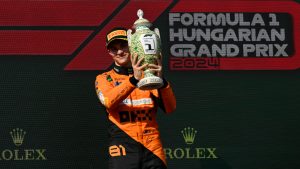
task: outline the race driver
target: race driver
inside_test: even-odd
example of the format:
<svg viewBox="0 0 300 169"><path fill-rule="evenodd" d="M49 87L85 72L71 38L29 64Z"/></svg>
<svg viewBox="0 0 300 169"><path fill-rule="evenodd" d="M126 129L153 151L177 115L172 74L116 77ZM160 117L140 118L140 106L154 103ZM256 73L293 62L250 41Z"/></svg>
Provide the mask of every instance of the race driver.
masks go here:
<svg viewBox="0 0 300 169"><path fill-rule="evenodd" d="M163 77L162 70L161 61L157 60L158 65L150 64L139 65L143 58L138 60L136 54L129 54L126 32L126 28L114 28L106 34L106 43L107 51L114 61L113 67L109 70L97 76L95 84L97 94L102 104L106 108L109 124L108 132L110 138L108 150L109 150L109 169L167 169L165 156L160 138L156 117L158 106L166 113L170 113L174 111L176 107L176 102L174 94L170 85ZM135 86L143 76L143 70L146 66L156 73L157 76L163 78L164 85L161 88L153 90L141 90Z"/></svg>

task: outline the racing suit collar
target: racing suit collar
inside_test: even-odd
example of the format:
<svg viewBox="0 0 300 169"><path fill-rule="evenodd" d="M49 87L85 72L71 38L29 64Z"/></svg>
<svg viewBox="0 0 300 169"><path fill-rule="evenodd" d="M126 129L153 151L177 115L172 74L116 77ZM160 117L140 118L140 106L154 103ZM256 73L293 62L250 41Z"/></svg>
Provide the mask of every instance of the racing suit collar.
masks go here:
<svg viewBox="0 0 300 169"><path fill-rule="evenodd" d="M119 66L115 64L114 63L114 67L113 68L115 72L119 74L126 75L133 74L133 70L132 67L128 68Z"/></svg>

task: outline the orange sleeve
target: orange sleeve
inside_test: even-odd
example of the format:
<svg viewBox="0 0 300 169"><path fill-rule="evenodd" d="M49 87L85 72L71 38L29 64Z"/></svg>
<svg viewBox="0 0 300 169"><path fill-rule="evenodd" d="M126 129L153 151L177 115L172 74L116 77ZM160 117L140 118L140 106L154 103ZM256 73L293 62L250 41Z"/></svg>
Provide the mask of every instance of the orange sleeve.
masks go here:
<svg viewBox="0 0 300 169"><path fill-rule="evenodd" d="M162 88L161 88L155 91L158 91L158 95L159 105L163 110L164 112L168 114L174 111L175 111L176 107L176 99L171 86L168 82L164 80L167 85ZM157 94L154 94L157 92L153 92L154 96L156 96Z"/></svg>
<svg viewBox="0 0 300 169"><path fill-rule="evenodd" d="M164 111L167 113L171 113L171 112L175 111L176 107L176 99L172 89L170 85L169 83L165 88L158 89L160 96L160 98L164 107Z"/></svg>
<svg viewBox="0 0 300 169"><path fill-rule="evenodd" d="M129 82L129 77L123 81L120 85L116 86L114 86L112 82L107 80L107 76L110 76L106 74L102 74L97 76L95 84L97 94L100 101L107 109L112 109L114 108L130 94L135 88L135 86Z"/></svg>

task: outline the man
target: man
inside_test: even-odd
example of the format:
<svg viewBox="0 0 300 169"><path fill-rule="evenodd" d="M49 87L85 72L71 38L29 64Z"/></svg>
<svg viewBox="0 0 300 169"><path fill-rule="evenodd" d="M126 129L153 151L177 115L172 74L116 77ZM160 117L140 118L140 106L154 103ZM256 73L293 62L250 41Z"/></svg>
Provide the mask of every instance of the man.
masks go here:
<svg viewBox="0 0 300 169"><path fill-rule="evenodd" d="M176 106L176 101L170 84L162 77L162 70L161 61L158 59L158 65L149 64L140 65L143 59L138 59L136 54L129 54L126 32L126 28L115 28L107 33L106 38L106 46L109 54L114 61L114 65L112 69L97 76L95 84L97 94L101 102L106 108L109 121L109 134L110 138L109 145L109 169L166 169L166 161L161 142L156 119L157 108L161 107L164 112L169 113L175 110ZM164 85L160 89L154 90L139 90L136 86L138 82L143 76L143 69L147 67L164 79Z"/></svg>

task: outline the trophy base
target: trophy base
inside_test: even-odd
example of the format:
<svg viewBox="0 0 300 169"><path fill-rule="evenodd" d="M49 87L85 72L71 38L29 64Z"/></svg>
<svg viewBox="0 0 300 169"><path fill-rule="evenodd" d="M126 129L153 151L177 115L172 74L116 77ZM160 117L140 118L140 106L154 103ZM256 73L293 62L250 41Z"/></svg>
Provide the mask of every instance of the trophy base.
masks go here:
<svg viewBox="0 0 300 169"><path fill-rule="evenodd" d="M163 86L163 80L161 78L154 76L150 77L147 77L142 79L137 83L137 87L142 90L148 90L157 89Z"/></svg>

